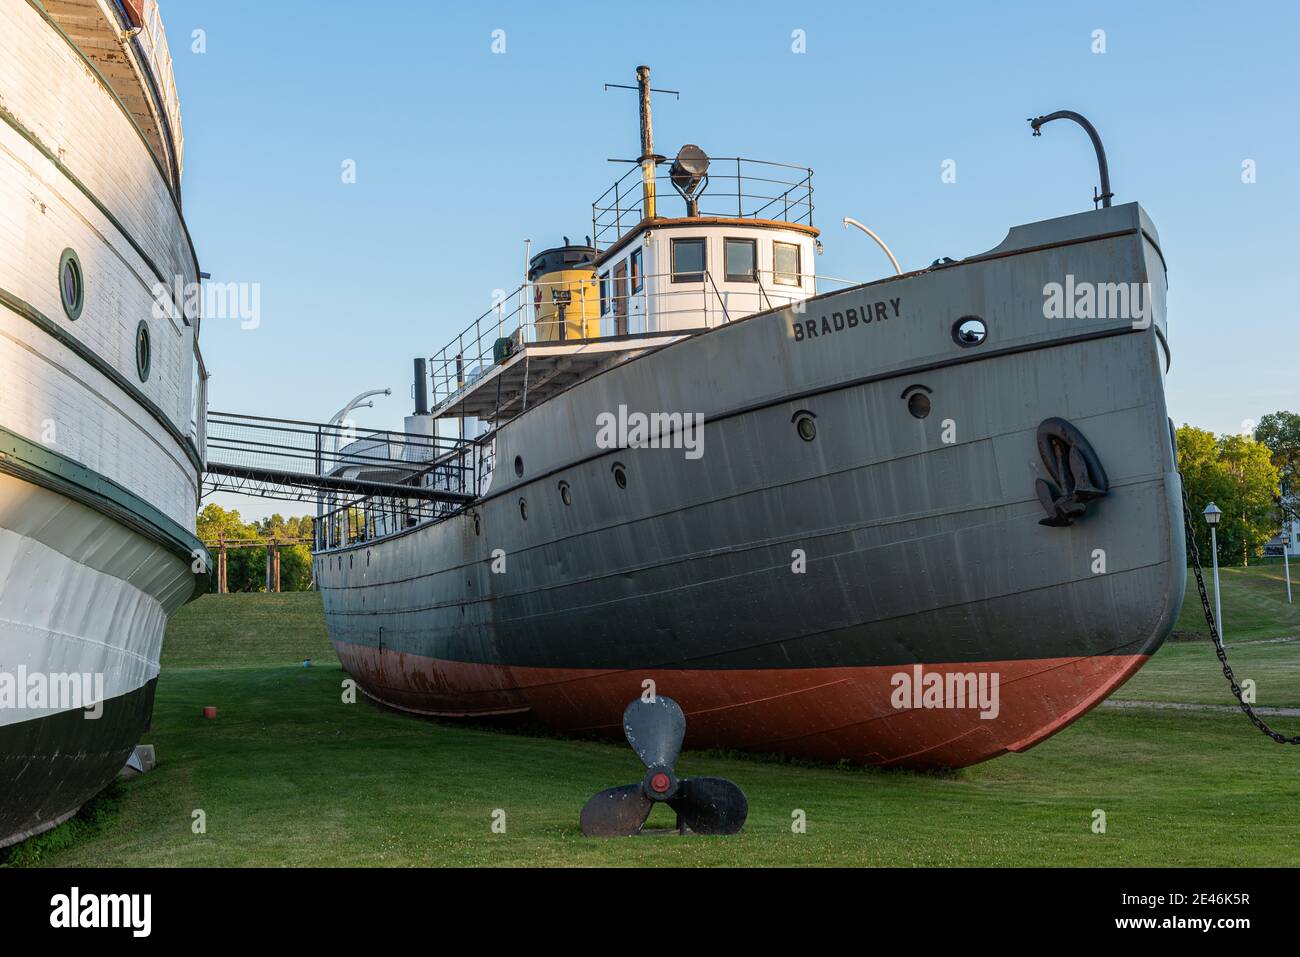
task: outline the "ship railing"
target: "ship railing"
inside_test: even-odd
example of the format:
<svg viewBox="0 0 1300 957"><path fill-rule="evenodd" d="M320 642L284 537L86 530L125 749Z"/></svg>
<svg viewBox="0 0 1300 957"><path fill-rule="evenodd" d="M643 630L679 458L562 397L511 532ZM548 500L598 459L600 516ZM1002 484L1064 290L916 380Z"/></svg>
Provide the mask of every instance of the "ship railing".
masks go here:
<svg viewBox="0 0 1300 957"><path fill-rule="evenodd" d="M373 474L378 470L397 476L412 476L421 472L432 462L462 449L463 439L359 428L350 423L321 423L218 412L208 412L206 420L207 459L210 463L306 476L336 475L362 471Z"/></svg>
<svg viewBox="0 0 1300 957"><path fill-rule="evenodd" d="M775 273L770 269L757 271L753 283L726 283L709 271L694 273L688 282L669 273L645 275L634 292L628 277L620 289L612 277L525 284L496 299L490 307L428 361L433 406L437 407L459 396L525 345L558 345L569 342L682 331L697 332L765 310L784 306L819 293L857 284L861 281L801 273ZM601 337L572 339L575 328L585 330L598 319ZM555 294L565 297L564 321L560 320Z"/></svg>
<svg viewBox="0 0 1300 957"><path fill-rule="evenodd" d="M699 216L767 220L813 226L813 208L812 170L806 167L739 157L711 157L706 185L696 196ZM610 247L645 219L643 175L640 165L634 165L592 204L593 244L598 251ZM666 165L657 168L655 177L656 215L663 216L668 212L683 216L687 213L685 202L672 185L668 169Z"/></svg>
<svg viewBox="0 0 1300 957"><path fill-rule="evenodd" d="M493 449L492 436L486 435L473 440L462 440L456 450L446 453L406 481L412 486L447 493L446 497L433 499L411 497L398 494L377 494L344 499L331 495L316 524L316 549L326 551L382 539L426 523L438 521L463 511L485 489L492 470Z"/></svg>

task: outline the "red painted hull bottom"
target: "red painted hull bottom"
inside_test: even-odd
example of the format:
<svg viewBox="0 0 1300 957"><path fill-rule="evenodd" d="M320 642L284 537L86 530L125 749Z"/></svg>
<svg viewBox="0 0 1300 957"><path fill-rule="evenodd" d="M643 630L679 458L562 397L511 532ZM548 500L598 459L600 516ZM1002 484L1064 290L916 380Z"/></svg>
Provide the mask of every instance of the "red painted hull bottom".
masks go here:
<svg viewBox="0 0 1300 957"><path fill-rule="evenodd" d="M335 642L342 664L367 695L386 705L416 713L448 718L530 713L541 723L569 733L621 735L621 716L628 702L642 693L644 679L654 679L657 692L675 698L689 719L686 747L724 747L826 761L917 768L960 768L1012 751L1023 751L1071 723L1108 696L1147 661L1146 655L1106 656L924 665L924 673L997 674L999 714L994 718L981 718L979 708L895 707L897 674L914 674L912 665L795 669L614 671L594 669L517 667L458 662Z"/></svg>

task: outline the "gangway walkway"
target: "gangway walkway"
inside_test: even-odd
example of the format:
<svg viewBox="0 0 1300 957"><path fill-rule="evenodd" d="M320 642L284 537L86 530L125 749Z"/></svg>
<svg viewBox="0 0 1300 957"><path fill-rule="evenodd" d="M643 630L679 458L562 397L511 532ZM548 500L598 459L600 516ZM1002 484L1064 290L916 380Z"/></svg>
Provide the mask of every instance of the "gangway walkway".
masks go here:
<svg viewBox="0 0 1300 957"><path fill-rule="evenodd" d="M203 482L203 496L220 491L293 501L337 502L362 496L381 496L434 502L457 508L476 498L477 457L481 447L467 440L384 430L360 430L348 426L209 411L207 418L207 458Z"/></svg>

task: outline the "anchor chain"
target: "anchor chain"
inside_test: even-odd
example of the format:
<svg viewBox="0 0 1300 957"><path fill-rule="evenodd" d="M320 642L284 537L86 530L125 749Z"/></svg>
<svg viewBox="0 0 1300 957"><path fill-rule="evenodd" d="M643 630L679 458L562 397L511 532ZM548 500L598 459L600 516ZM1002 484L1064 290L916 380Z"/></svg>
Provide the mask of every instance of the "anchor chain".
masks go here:
<svg viewBox="0 0 1300 957"><path fill-rule="evenodd" d="M1243 698L1242 691L1229 664L1224 644L1218 630L1205 585L1195 535L1195 530L1185 487L1180 470L1180 483L1182 487L1183 509L1187 539L1190 545L1194 572L1200 597L1212 640L1224 674L1241 709L1256 727L1278 744L1300 745L1300 735L1288 736L1272 729Z"/></svg>

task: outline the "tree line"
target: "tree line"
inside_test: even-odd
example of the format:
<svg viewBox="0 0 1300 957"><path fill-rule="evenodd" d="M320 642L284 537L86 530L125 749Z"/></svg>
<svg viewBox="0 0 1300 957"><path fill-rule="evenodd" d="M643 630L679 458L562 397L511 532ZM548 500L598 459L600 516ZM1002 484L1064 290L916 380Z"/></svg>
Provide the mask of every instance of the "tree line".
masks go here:
<svg viewBox="0 0 1300 957"><path fill-rule="evenodd" d="M310 516L286 518L278 513L260 521L244 522L236 509L227 510L214 503L209 503L197 514L196 535L205 542L214 543L223 538L229 542L271 538L313 541L314 518ZM264 546L244 546L227 549L227 582L229 592L257 592L266 590L265 574L268 549ZM307 591L313 588L312 550L309 544L280 545L281 591ZM216 567L217 551L216 545L208 544L214 565L209 591L217 591Z"/></svg>
<svg viewBox="0 0 1300 957"><path fill-rule="evenodd" d="M1279 531L1285 521L1296 519L1300 496L1300 415L1287 410L1264 415L1252 433L1219 435L1185 424L1177 430L1178 461L1191 509L1197 545L1204 565L1210 563L1210 531L1201 514L1208 503L1213 502L1223 511L1217 532L1220 564L1247 565L1262 554L1264 544Z"/></svg>

